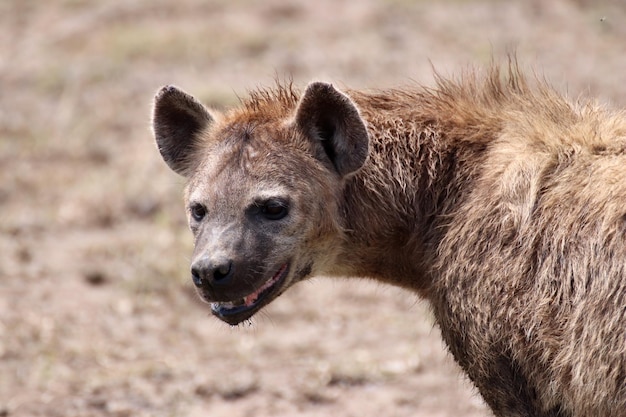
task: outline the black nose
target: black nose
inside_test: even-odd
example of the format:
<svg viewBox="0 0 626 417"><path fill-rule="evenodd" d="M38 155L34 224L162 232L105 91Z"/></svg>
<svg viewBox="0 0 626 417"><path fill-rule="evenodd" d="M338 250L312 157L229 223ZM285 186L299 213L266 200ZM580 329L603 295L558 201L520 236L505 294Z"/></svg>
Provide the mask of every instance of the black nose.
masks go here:
<svg viewBox="0 0 626 417"><path fill-rule="evenodd" d="M224 287L230 285L234 271L233 262L230 260L224 260L214 261L205 257L194 262L191 267L191 272L193 283L198 287L210 286L211 287Z"/></svg>

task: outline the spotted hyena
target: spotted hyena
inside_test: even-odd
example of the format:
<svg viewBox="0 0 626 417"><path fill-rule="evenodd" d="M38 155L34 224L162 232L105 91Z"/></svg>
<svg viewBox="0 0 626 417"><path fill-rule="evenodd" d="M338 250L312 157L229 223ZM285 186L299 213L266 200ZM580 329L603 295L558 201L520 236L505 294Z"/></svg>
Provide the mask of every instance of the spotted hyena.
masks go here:
<svg viewBox="0 0 626 417"><path fill-rule="evenodd" d="M527 81L512 64L506 72L494 67L484 75L467 75L458 80L438 79L437 87L371 91L339 90L329 83L313 82L301 93L287 84L253 92L238 108L223 112L212 111L176 87L166 86L157 93L154 106L153 127L160 154L171 169L189 179L184 193L189 223L195 239L190 275L202 298L210 303L214 315L232 326L246 320L296 283L315 275L367 277L409 289L429 301L450 351L497 416L626 416L626 115L589 102L570 102L541 82Z"/></svg>

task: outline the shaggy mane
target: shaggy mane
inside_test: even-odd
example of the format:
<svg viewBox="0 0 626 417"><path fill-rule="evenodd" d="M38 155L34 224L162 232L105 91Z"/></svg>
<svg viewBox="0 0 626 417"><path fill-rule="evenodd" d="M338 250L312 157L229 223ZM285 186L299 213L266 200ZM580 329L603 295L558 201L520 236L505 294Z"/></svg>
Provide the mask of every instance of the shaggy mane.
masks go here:
<svg viewBox="0 0 626 417"><path fill-rule="evenodd" d="M492 63L485 72L470 68L459 76L450 78L434 70L435 85L431 87L417 85L381 90L360 91L348 89L343 90L359 104L366 102L370 110L397 111L406 117L408 108L410 114L417 115L427 112L449 116L453 113L452 119L463 117L475 120L480 123L486 114L500 114L502 107L523 111L530 108L551 118L555 112L566 113L572 111L568 102L539 75L528 77L522 73L515 57L509 57L508 62L502 64ZM301 96L301 92L294 84L292 79L282 80L276 77L274 86L264 87L249 91L246 98L239 97L244 113L250 116L283 117L290 115L296 107ZM367 112L369 110L359 105L361 111Z"/></svg>

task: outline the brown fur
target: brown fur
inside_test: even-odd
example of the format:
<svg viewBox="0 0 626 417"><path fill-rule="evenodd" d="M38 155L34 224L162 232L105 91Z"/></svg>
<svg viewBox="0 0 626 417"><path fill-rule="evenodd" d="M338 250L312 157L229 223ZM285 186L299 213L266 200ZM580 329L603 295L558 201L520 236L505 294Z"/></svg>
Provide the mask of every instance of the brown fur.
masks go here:
<svg viewBox="0 0 626 417"><path fill-rule="evenodd" d="M207 213L200 224L190 219L196 238L195 259L207 259L208 253L225 252L239 275L227 289L203 287L199 290L207 301L229 302L258 288L286 261L290 269L288 277L260 308L298 281L315 274L368 277L412 290L429 300L449 349L497 416L626 416L626 116L587 102L571 103L540 82L531 86L512 64L506 76L496 67L484 78L470 74L455 82L439 78L437 87L367 92L347 90L345 95L328 85L312 84L302 95L289 86L255 92L241 107L222 115L208 112L198 120L196 102L176 89L157 95L154 122L158 146L170 167L190 178L186 193L188 205L201 202ZM260 194L276 192L289 208L288 214L277 220L241 215ZM180 118L169 116L189 101L190 122L180 127ZM224 320L234 323L248 316L238 316ZM179 128L186 134L171 134Z"/></svg>

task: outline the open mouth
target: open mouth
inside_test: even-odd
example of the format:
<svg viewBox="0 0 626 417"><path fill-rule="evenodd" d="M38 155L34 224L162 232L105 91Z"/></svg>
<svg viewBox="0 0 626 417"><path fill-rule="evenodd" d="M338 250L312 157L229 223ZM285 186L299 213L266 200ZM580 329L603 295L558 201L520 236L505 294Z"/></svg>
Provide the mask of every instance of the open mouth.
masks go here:
<svg viewBox="0 0 626 417"><path fill-rule="evenodd" d="M273 276L260 287L252 293L238 300L226 302L217 302L211 303L212 313L219 318L229 324L236 325L251 317L264 306L277 296L288 273L289 269L289 263L284 263Z"/></svg>

